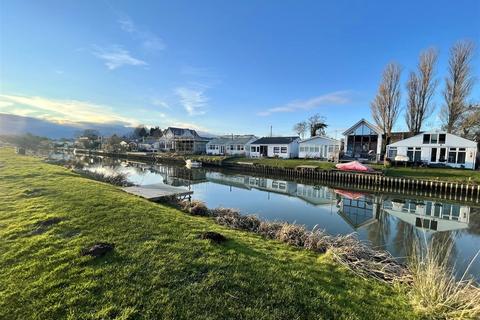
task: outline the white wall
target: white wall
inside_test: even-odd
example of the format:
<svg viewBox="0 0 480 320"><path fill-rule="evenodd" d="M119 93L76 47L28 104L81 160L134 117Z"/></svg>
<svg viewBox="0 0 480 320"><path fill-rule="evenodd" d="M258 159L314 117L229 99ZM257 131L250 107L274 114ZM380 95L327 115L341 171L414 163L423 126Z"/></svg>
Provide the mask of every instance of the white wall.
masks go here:
<svg viewBox="0 0 480 320"><path fill-rule="evenodd" d="M290 158L297 158L298 156L299 149L298 145L298 141L295 141L289 144L271 144L267 145L267 157L275 157L287 159ZM261 156L260 152L251 152L250 150L249 156L254 158L258 157L262 157ZM282 147L287 148L286 153L281 153ZM278 147L279 153L275 153L274 151L276 147ZM254 145L255 147L259 147L261 145ZM249 151L251 147L252 146L249 146Z"/></svg>
<svg viewBox="0 0 480 320"><path fill-rule="evenodd" d="M320 137L313 139L309 139L305 141L300 141L299 146L299 158L320 158L331 159L338 155L341 146L341 142L336 140L325 138ZM308 148L308 150L301 150L304 148ZM332 150L330 152L330 146L332 146ZM311 147L313 149L311 152Z"/></svg>

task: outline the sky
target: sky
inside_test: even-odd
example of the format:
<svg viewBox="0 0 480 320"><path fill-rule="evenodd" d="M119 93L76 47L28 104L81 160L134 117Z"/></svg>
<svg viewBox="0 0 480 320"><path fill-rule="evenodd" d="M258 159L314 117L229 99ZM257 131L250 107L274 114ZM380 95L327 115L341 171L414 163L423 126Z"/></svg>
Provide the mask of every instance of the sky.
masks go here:
<svg viewBox="0 0 480 320"><path fill-rule="evenodd" d="M293 125L316 113L325 117L329 126L327 132L331 137L340 137L342 132L362 118L371 120L370 105L377 90L382 71L387 63L394 61L402 65L402 106L406 100L405 83L409 72L416 68L419 52L433 46L440 52L436 75L440 82L433 100L438 111L441 107L449 48L460 39L473 40L477 48L473 63L474 73L480 76L480 0L451 1L270 1L266 0L218 1L94 1L46 0L42 1L2 0L0 4L0 112L49 120L60 123L112 123L132 126L143 124L150 126L182 126L218 134L245 134L268 135L272 125L274 135L293 135ZM433 112L426 126L433 129L439 127L438 112ZM469 98L480 102L480 78ZM401 114L394 129L405 129L405 120Z"/></svg>

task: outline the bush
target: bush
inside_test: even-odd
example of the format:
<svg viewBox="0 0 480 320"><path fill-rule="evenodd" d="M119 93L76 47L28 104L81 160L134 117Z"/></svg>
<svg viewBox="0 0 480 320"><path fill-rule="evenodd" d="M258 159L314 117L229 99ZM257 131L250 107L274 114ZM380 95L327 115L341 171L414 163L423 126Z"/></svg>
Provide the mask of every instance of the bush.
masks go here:
<svg viewBox="0 0 480 320"><path fill-rule="evenodd" d="M258 233L267 238L272 239L276 239L277 237L278 232L279 232L283 225L282 223L271 222L267 222L261 221L258 229Z"/></svg>
<svg viewBox="0 0 480 320"><path fill-rule="evenodd" d="M185 201L180 205L184 205L183 206L182 210L188 213L193 215L204 216L209 216L210 214L209 210L205 204L201 201L194 200L192 201Z"/></svg>
<svg viewBox="0 0 480 320"><path fill-rule="evenodd" d="M277 233L277 237L280 241L299 247L303 247L307 236L304 226L296 225L294 224L284 223L280 229Z"/></svg>

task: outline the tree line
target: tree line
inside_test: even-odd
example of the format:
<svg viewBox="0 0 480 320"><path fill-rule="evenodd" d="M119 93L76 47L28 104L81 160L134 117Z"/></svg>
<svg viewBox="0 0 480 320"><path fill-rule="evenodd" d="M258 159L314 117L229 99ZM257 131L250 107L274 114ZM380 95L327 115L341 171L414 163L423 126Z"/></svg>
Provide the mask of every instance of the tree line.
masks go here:
<svg viewBox="0 0 480 320"><path fill-rule="evenodd" d="M450 50L448 61L448 69L443 90L443 103L440 109L440 118L442 122L442 129L449 133L454 133L480 142L480 104L468 100L476 79L473 75L472 62L474 51L474 44L469 41L458 41ZM433 113L435 109L432 99L439 83L435 75L438 55L437 49L430 48L420 53L419 60L416 70L410 72L406 84L407 97L405 107L405 120L409 131L413 134L417 134L422 131L426 121ZM374 121L382 131L387 140L383 147L387 144L391 137L393 128L402 110L401 99L401 85L400 81L402 68L397 62L391 62L384 69L377 93L371 104L371 111Z"/></svg>

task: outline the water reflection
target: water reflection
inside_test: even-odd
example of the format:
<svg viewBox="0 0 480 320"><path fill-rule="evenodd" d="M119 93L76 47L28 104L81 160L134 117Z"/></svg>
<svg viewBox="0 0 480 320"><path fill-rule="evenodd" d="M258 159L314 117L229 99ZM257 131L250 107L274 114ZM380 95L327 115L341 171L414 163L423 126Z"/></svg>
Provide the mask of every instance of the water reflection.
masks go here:
<svg viewBox="0 0 480 320"><path fill-rule="evenodd" d="M425 246L434 240L437 250L452 250L452 261L462 273L480 248L480 208L466 203L454 203L443 200L406 198L400 195L394 196L380 193L372 194L360 193L353 190L334 189L321 185L313 185L273 178L268 178L222 171L217 171L204 168L191 170L181 166L142 163L109 158L83 157L82 161L87 165L87 170L125 172L133 183L143 185L161 183L189 188L194 191L193 198L204 201L210 208L223 207L238 208L242 213L254 214L265 220L279 220L302 224L309 228L319 227L334 235L357 232L360 239L368 240L373 246L387 250L397 257L405 257L411 249L414 239L423 239ZM475 261L469 272L480 279L480 261Z"/></svg>

